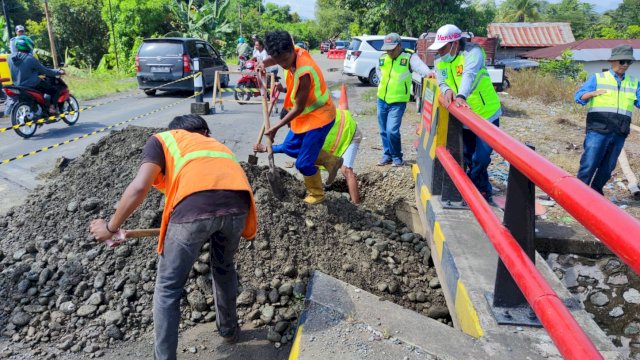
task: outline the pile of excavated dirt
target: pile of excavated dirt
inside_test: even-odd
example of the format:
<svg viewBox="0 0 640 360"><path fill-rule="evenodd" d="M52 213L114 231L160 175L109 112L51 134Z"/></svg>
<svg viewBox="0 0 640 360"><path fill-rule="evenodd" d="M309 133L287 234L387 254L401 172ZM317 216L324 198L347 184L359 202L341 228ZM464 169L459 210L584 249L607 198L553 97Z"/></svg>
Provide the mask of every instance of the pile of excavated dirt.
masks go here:
<svg viewBox="0 0 640 360"><path fill-rule="evenodd" d="M153 328L152 309L156 262L154 238L132 239L114 249L96 243L87 231L91 219L111 216L123 191L133 178L140 162L143 145L153 130L131 127L114 133L88 148L84 155L72 161L57 175L52 175L48 183L34 191L24 205L13 209L0 219L0 331L2 336L31 349L30 355L40 358L53 358L64 352L85 352L88 357L100 357L105 349L123 341L136 340ZM283 202L273 198L265 176L267 168L243 165L254 190L259 216L259 232L254 242L243 241L236 258L241 287L238 302L239 315L245 326L269 326L268 340L282 344L292 340L303 303L307 282L312 271L319 270L396 303L447 323L450 319L435 271L429 264L430 251L425 241L392 218L352 204L341 192L330 191L324 204L311 207L303 203L304 188L301 182L281 169L280 176L288 193ZM187 283L182 308L182 327L215 320L211 279L207 262L209 249L206 243ZM126 222L125 228L159 227L163 201L159 192L152 190L142 205ZM363 193L368 203L382 205L396 201L392 195L407 176L385 175L380 180L385 187L379 192L385 195L377 201L374 183L378 175L364 175ZM10 347L0 354L8 357L13 353Z"/></svg>

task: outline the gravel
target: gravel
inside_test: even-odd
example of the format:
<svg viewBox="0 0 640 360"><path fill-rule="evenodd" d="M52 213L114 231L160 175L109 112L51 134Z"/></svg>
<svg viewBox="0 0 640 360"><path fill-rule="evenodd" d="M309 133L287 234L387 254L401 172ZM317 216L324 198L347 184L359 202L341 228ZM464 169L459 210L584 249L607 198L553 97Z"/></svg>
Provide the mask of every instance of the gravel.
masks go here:
<svg viewBox="0 0 640 360"><path fill-rule="evenodd" d="M148 136L156 130L130 127L105 137L83 155L71 161L64 171L51 175L47 182L32 193L23 205L10 210L0 220L0 234L0 333L13 341L42 351L43 358L49 355L49 342L61 351L82 352L95 356L115 341L136 341L154 328L151 313L156 264L155 239L130 239L125 245L112 249L94 242L87 230L90 220L99 217L107 218L113 214L118 199L135 174L141 157L141 150ZM429 250L420 236L412 233L396 220L392 204L414 196L410 172L366 173L360 177L364 206L353 206L343 194L346 190L344 183L335 185L323 204L311 207L303 203L304 185L298 180L281 169L280 176L288 194L282 202L274 198L265 179L267 168L242 164L253 187L259 215L258 237L252 242L243 241L236 258L240 287L238 302L240 321L255 327L269 326L269 340L282 344L292 340L309 278L314 270L319 270L419 313L450 322L442 290L435 286L436 272L424 259ZM208 262L209 246L205 244L185 287L185 296L181 307L182 327L216 320ZM153 189L136 212L124 224L124 228L146 228L159 226L163 206L161 194Z"/></svg>

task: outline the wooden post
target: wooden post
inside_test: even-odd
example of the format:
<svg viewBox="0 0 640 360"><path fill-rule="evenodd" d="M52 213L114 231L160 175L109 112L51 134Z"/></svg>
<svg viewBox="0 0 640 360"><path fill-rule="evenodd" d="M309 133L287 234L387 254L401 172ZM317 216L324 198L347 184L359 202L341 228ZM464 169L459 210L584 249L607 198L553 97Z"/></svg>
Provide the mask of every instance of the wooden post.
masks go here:
<svg viewBox="0 0 640 360"><path fill-rule="evenodd" d="M57 52L55 46L54 36L52 28L51 20L50 18L48 4L48 0L44 0L45 10L45 14L47 22L48 33L50 42L50 46L51 54L53 60L53 64L54 68L58 68L58 61Z"/></svg>

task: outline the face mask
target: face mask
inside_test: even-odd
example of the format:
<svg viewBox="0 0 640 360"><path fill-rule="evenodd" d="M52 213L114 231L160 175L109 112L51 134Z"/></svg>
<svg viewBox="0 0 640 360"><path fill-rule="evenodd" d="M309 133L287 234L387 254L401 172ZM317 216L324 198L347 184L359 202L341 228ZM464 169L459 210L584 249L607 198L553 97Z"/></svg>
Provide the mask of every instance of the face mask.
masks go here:
<svg viewBox="0 0 640 360"><path fill-rule="evenodd" d="M453 46L452 46L449 52L445 54L440 57L440 60L446 63L450 63L455 58L451 53L452 48L453 50Z"/></svg>

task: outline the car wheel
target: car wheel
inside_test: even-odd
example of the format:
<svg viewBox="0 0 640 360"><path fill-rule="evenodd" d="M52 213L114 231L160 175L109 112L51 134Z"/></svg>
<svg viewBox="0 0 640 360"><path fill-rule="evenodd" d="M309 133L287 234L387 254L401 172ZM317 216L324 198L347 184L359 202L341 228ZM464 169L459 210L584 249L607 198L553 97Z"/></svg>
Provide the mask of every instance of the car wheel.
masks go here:
<svg viewBox="0 0 640 360"><path fill-rule="evenodd" d="M144 93L148 96L154 96L156 94L156 90L154 89L152 90L144 90Z"/></svg>
<svg viewBox="0 0 640 360"><path fill-rule="evenodd" d="M379 85L379 81L380 81L376 72L376 70L375 68L371 70L368 77L369 84L370 84L377 87Z"/></svg>
<svg viewBox="0 0 640 360"><path fill-rule="evenodd" d="M369 84L369 79L366 77L364 77L358 76L358 79L361 83L365 84Z"/></svg>

